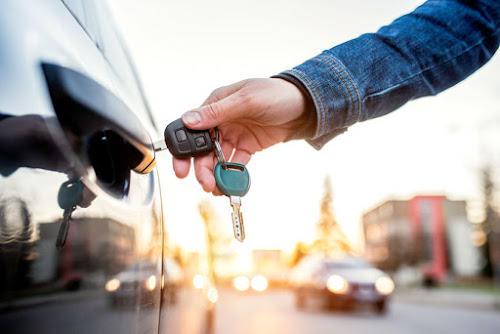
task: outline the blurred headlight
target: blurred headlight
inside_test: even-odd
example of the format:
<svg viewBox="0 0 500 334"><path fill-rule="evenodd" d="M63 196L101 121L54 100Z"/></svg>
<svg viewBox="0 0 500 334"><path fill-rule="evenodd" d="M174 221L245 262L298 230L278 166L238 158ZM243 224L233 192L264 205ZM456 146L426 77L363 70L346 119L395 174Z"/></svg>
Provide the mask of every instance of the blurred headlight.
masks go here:
<svg viewBox="0 0 500 334"><path fill-rule="evenodd" d="M375 286L378 292L384 295L388 295L390 294L394 291L395 285L392 279L388 277L384 276L379 278L376 281Z"/></svg>
<svg viewBox="0 0 500 334"><path fill-rule="evenodd" d="M147 290L152 291L155 289L156 285L156 277L153 275L151 275L146 281L145 285Z"/></svg>
<svg viewBox="0 0 500 334"><path fill-rule="evenodd" d="M108 292L112 292L117 290L120 286L120 284L121 284L119 280L115 278L116 279L112 279L106 283L105 288Z"/></svg>
<svg viewBox="0 0 500 334"><path fill-rule="evenodd" d="M195 289L203 289L205 282L205 280L203 276L199 274L198 274L193 277L193 285Z"/></svg>
<svg viewBox="0 0 500 334"><path fill-rule="evenodd" d="M248 290L250 286L250 282L248 278L244 276L238 276L233 279L233 286L236 290L240 291L244 291Z"/></svg>
<svg viewBox="0 0 500 334"><path fill-rule="evenodd" d="M253 278L251 282L252 289L253 289L256 291L261 292L267 289L268 285L268 281L267 280L264 276L260 275L258 275Z"/></svg>
<svg viewBox="0 0 500 334"><path fill-rule="evenodd" d="M345 279L338 275L333 275L328 278L327 283L327 288L332 292L337 294L341 294L346 292L348 290L349 286L348 282Z"/></svg>
<svg viewBox="0 0 500 334"><path fill-rule="evenodd" d="M217 302L218 298L218 292L216 288L212 287L208 290L208 292L207 294L209 301L215 304Z"/></svg>

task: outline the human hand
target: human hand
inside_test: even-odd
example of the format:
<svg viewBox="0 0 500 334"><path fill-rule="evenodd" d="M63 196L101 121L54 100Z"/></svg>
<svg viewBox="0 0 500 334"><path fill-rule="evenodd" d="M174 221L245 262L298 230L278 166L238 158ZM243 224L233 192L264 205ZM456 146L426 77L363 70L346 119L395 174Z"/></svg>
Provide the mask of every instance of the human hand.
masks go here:
<svg viewBox="0 0 500 334"><path fill-rule="evenodd" d="M186 127L197 130L211 129L217 126L221 136L220 143L225 156L228 161L244 164L248 163L253 154L283 141L297 131L306 121L306 100L301 91L294 85L283 79L270 78L250 79L216 89L199 108L186 112L181 118ZM194 168L196 178L206 192L211 192L215 195L222 195L221 191L217 188L213 172L217 160L212 154L200 157L194 158ZM173 158L173 167L177 177L183 178L188 175L192 159L181 159Z"/></svg>

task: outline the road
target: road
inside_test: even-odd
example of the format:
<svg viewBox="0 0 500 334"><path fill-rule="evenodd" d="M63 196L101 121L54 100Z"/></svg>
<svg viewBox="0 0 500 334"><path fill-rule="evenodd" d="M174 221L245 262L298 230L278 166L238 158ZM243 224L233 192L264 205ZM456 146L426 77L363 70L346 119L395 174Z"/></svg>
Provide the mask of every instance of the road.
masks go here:
<svg viewBox="0 0 500 334"><path fill-rule="evenodd" d="M475 333L481 334L500 333L500 311L480 310L420 303L392 302L386 315L380 316L368 308L347 312L323 310L319 305L310 305L306 310L300 311L295 309L293 296L286 290L272 290L261 294L255 293L243 294L223 287L219 292L219 299L216 307L215 334L312 334L345 333L421 334L442 333L446 334ZM158 324L158 315L161 314L161 334L187 334L198 333L203 320L203 304L196 303L199 299L194 292L183 292L177 303L170 305L159 313L157 309L144 309L139 312L134 308L110 308L106 299L94 297L60 303L52 303L37 307L30 307L11 312L0 314L0 333L125 333L129 332L140 333L155 332Z"/></svg>
<svg viewBox="0 0 500 334"><path fill-rule="evenodd" d="M312 305L302 312L295 309L293 297L288 291L269 291L263 294L248 294L244 295L230 290L220 290L217 307L216 334L312 334L347 333L351 334L362 333L396 333L400 334L423 333L448 333L452 334L463 333L500 333L500 312L496 311L474 310L469 309L397 302L392 302L386 315L381 316L377 315L368 308L360 309L353 312L331 311L322 309L319 305Z"/></svg>

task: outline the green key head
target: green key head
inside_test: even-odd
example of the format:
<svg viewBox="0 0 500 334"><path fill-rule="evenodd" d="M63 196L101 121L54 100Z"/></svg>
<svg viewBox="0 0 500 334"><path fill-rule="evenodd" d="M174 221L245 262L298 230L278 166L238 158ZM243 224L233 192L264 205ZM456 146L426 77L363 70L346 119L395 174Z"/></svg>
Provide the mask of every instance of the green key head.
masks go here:
<svg viewBox="0 0 500 334"><path fill-rule="evenodd" d="M250 187L250 178L248 170L244 165L236 163L227 162L224 168L222 163L219 162L215 167L214 174L217 185L224 194L228 196L244 196L248 191Z"/></svg>
<svg viewBox="0 0 500 334"><path fill-rule="evenodd" d="M57 200L60 207L62 210L70 209L80 203L83 197L83 192L84 186L81 180L70 180L63 183L60 187Z"/></svg>

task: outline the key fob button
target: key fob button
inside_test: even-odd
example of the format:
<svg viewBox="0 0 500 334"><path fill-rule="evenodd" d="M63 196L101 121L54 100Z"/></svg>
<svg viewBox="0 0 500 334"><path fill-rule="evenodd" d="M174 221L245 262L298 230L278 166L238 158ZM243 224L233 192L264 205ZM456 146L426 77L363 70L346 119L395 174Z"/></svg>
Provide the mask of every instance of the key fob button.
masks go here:
<svg viewBox="0 0 500 334"><path fill-rule="evenodd" d="M179 143L178 148L179 146L179 151L182 153L186 152L190 152L191 150L191 149L190 145L188 141L184 141L184 142Z"/></svg>
<svg viewBox="0 0 500 334"><path fill-rule="evenodd" d="M201 156L212 152L214 148L209 130L193 130L185 127L180 119L177 119L169 124L164 131L165 144L173 156L177 158L185 158Z"/></svg>
<svg viewBox="0 0 500 334"><path fill-rule="evenodd" d="M183 142L187 140L187 136L185 131L182 129L175 132L176 136L176 137L179 142Z"/></svg>
<svg viewBox="0 0 500 334"><path fill-rule="evenodd" d="M196 139L195 137L195 142L197 147L202 147L206 145L206 142L204 137L197 137Z"/></svg>

